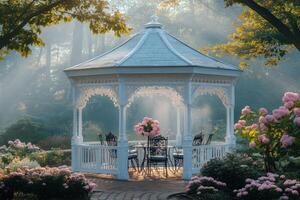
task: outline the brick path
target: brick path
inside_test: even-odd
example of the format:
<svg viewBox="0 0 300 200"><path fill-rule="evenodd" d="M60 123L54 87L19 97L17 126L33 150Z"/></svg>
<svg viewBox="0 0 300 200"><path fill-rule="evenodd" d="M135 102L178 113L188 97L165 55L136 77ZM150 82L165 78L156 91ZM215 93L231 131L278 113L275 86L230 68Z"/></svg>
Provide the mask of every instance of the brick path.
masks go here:
<svg viewBox="0 0 300 200"><path fill-rule="evenodd" d="M97 184L97 187L92 197L92 200L165 200L169 195L174 193L183 192L186 184L187 183L177 178L172 177L167 179L158 179L138 181L134 180L130 181L118 181L111 177L107 176L105 177L97 175L88 176L90 180L91 180Z"/></svg>

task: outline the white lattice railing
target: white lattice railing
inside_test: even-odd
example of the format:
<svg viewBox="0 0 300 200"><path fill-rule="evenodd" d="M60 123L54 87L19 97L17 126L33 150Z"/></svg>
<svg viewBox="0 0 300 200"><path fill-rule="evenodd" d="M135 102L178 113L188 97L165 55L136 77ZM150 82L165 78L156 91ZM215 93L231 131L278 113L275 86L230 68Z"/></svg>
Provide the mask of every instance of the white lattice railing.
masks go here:
<svg viewBox="0 0 300 200"><path fill-rule="evenodd" d="M96 143L92 144L88 144L82 143L84 144L76 144L75 147L76 154L77 160L77 170L79 171L86 172L99 173L116 174L117 172L117 146L113 146L101 145Z"/></svg>
<svg viewBox="0 0 300 200"><path fill-rule="evenodd" d="M224 157L227 154L225 153L229 153L232 148L232 145L228 144L224 144L220 143L221 144L215 143L217 144L203 145L197 146L193 146L192 157L192 170L193 174L196 174L200 172L201 167L211 159L220 158Z"/></svg>

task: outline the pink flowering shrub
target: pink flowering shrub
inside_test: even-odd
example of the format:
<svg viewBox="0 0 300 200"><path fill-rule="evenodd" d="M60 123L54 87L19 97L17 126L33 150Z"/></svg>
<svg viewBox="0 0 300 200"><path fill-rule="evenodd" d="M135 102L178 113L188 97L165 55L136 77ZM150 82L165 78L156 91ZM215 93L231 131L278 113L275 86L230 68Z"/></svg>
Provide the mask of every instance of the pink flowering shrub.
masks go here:
<svg viewBox="0 0 300 200"><path fill-rule="evenodd" d="M272 171L276 170L276 161L289 155L298 156L297 149L299 147L300 129L300 103L299 94L291 92L286 92L282 99L283 105L269 113L266 108L262 108L256 113L248 106L242 109L240 119L235 125L236 132L249 141L249 147L254 150L260 153L264 156L265 168L268 171Z"/></svg>
<svg viewBox="0 0 300 200"><path fill-rule="evenodd" d="M299 194L300 192L300 182L296 180L287 179L284 175L279 176L278 174L269 173L265 176L262 176L255 180L253 179L246 179L246 184L243 188L233 191L236 195L237 199L250 200L264 200L268 199L273 200L273 199L286 200L295 200L300 198Z"/></svg>
<svg viewBox="0 0 300 200"><path fill-rule="evenodd" d="M96 185L86 179L84 175L79 173L74 173L72 174L69 168L65 166L49 168L39 168L18 170L17 172L12 172L7 175L0 176L0 199L7 199L5 200L13 199L16 193L29 194L36 196L38 200L39 199L89 199L91 193L94 189Z"/></svg>
<svg viewBox="0 0 300 200"><path fill-rule="evenodd" d="M158 120L154 120L154 119L148 117L144 117L143 121L134 126L134 130L137 135L149 136L152 137L156 136L160 134L160 125Z"/></svg>
<svg viewBox="0 0 300 200"><path fill-rule="evenodd" d="M203 176L193 176L186 187L186 193L191 196L192 196L196 199L218 199L221 197L220 196L225 198L221 198L223 199L227 199L225 197L226 183L219 181L218 181L211 177Z"/></svg>
<svg viewBox="0 0 300 200"><path fill-rule="evenodd" d="M7 146L5 145L1 146L0 149L1 161L6 165L8 165L12 160L16 158L21 160L31 154L32 153L41 151L40 150L40 148L35 145L31 144L30 142L28 143L24 143L22 142L18 139L14 140L16 141L9 141Z"/></svg>

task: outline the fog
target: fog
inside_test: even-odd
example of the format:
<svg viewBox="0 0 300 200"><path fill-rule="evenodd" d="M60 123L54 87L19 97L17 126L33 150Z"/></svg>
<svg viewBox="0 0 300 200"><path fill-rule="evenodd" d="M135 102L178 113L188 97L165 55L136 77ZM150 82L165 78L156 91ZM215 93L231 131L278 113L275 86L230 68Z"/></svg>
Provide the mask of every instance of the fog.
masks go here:
<svg viewBox="0 0 300 200"><path fill-rule="evenodd" d="M66 68L100 54L112 48L127 39L129 35L118 38L112 33L100 35L93 35L89 30L87 25L76 22L67 24L63 23L43 30L42 37L47 45L43 47L32 47L32 55L24 59L13 51L0 64L0 131L4 132L6 128L20 119L29 118L42 124L50 135L71 135L72 113L70 91L70 85L62 69ZM142 30L144 25L150 21L150 16L156 14L166 30L178 38L186 42L193 47L198 49L227 41L227 35L234 31L234 23L241 10L239 7L225 8L223 1L214 1L210 0L196 1L190 0L184 1L176 8L170 8L166 9L158 6L159 1L153 1L133 0L121 1L113 0L112 5L124 12L128 17L128 25L133 28L132 34ZM263 59L251 60L251 67L245 71L237 83L236 96L236 117L240 116L239 111L245 104L257 108L263 106L273 108L280 103L282 92L289 90L299 92L299 52L291 52L286 59L277 66L272 68L263 67ZM128 134L132 134L132 126L146 116L154 117L161 121L163 131L168 133L170 137L174 137L176 130L176 109L166 97L137 98L128 111ZM84 111L84 130L87 140L97 140L96 132L118 132L118 112L107 97L92 97ZM218 97L202 96L193 104L193 130L194 134L200 131L207 133L215 131L221 136L217 139L223 139L225 119L225 110ZM231 64L238 65L239 59L225 55L221 60ZM135 137L131 135L131 140Z"/></svg>

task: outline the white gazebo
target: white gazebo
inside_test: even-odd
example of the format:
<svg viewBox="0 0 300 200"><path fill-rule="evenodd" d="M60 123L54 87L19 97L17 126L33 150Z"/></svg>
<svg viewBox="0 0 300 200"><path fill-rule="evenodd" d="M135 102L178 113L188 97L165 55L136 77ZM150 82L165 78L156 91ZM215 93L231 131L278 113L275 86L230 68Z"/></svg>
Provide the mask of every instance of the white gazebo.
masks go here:
<svg viewBox="0 0 300 200"><path fill-rule="evenodd" d="M198 173L202 165L210 159L223 156L235 146L236 140L234 133L235 82L242 70L202 54L185 43L179 40L162 29L162 25L154 17L151 22L145 25L145 29L134 35L121 45L106 53L67 69L65 71L71 82L73 94L73 126L72 149L72 169L76 171L114 174L119 179L128 180L128 142L126 134L126 110L136 97L156 94L166 96L177 109L177 143L181 144L184 153L183 170L183 179L189 179L193 173ZM227 125L225 142L207 145L192 146L192 122L191 107L194 99L200 95L207 94L219 96L227 111ZM95 95L108 96L119 110L119 133L117 146L106 146L96 142L92 143L83 142L82 129L82 112L90 98ZM116 157L110 156L113 148L117 153ZM183 127L180 126L181 114L183 118Z"/></svg>

